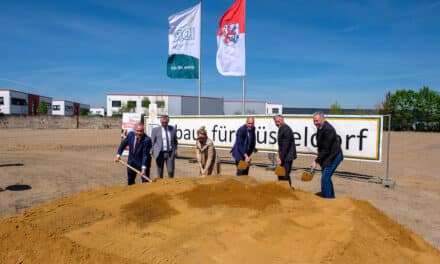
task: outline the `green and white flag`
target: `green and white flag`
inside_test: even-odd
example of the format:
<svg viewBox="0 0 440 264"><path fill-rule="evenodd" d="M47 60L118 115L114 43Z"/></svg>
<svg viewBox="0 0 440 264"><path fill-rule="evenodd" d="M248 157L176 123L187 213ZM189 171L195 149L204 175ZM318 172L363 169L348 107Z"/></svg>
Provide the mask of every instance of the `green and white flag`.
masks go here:
<svg viewBox="0 0 440 264"><path fill-rule="evenodd" d="M167 75L171 78L176 78L197 79L199 76L200 42L201 4L200 3L193 7L172 15L168 18L169 24L169 55L167 63Z"/></svg>

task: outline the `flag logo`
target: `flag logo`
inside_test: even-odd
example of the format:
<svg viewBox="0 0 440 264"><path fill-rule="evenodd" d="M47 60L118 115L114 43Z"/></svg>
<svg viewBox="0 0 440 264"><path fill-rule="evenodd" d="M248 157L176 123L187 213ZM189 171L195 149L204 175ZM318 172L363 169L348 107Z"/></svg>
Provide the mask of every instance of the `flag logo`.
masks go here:
<svg viewBox="0 0 440 264"><path fill-rule="evenodd" d="M195 28L193 27L186 27L188 28L184 28L177 30L174 34L174 39L172 44L172 48L178 50L180 50L184 48L187 44L187 42L195 39Z"/></svg>
<svg viewBox="0 0 440 264"><path fill-rule="evenodd" d="M239 36L239 24L237 23L233 23L235 24L228 24L223 26L222 31L223 42L224 44L229 46L233 45L238 42Z"/></svg>

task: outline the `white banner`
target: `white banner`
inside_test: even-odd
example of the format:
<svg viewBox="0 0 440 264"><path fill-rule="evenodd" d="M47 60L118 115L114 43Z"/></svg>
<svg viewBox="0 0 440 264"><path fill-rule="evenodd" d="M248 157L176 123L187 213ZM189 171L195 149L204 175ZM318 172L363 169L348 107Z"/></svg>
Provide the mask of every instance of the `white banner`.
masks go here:
<svg viewBox="0 0 440 264"><path fill-rule="evenodd" d="M326 120L332 124L341 138L344 157L350 159L380 162L382 149L382 116L327 116ZM245 123L247 117L241 116L175 116L170 118L170 125L176 125L179 146L195 146L195 142L197 137L197 129L202 126L205 126L208 132L208 137L213 140L216 148L231 149L236 139L236 130ZM309 155L316 154L317 150L316 135L317 130L312 121L312 116L296 115L284 115L285 123L291 127L294 133L295 141L298 154ZM255 120L257 147L258 151L269 152L277 152L277 133L278 129L275 125L272 116L256 116Z"/></svg>

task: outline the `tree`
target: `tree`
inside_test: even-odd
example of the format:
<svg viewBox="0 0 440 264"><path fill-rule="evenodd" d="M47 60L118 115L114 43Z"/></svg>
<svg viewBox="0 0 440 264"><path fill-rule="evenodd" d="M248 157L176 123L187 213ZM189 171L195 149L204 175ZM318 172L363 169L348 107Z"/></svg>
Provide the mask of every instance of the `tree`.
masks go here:
<svg viewBox="0 0 440 264"><path fill-rule="evenodd" d="M81 116L85 116L89 114L89 109L84 108L80 108L80 114Z"/></svg>
<svg viewBox="0 0 440 264"><path fill-rule="evenodd" d="M115 112L116 115L122 115L122 113L126 113L126 112L130 113L134 113L135 111L135 107L136 109L135 104L133 107L133 104L128 104L122 103L121 106L118 111Z"/></svg>
<svg viewBox="0 0 440 264"><path fill-rule="evenodd" d="M37 111L40 114L47 114L48 112L48 106L46 102L42 101L40 101Z"/></svg>
<svg viewBox="0 0 440 264"><path fill-rule="evenodd" d="M148 97L144 97L141 103L142 107L144 108L148 108L150 104L150 101Z"/></svg>
<svg viewBox="0 0 440 264"><path fill-rule="evenodd" d="M334 115L341 115L342 113L342 109L340 105L339 106L338 102L333 103L330 107L329 114Z"/></svg>
<svg viewBox="0 0 440 264"><path fill-rule="evenodd" d="M404 89L398 90L394 93L388 92L384 101L381 105L379 111L380 114L392 114L392 128L395 130L417 130L440 131L440 96L438 92L429 89L428 86L423 87L417 92L410 89Z"/></svg>

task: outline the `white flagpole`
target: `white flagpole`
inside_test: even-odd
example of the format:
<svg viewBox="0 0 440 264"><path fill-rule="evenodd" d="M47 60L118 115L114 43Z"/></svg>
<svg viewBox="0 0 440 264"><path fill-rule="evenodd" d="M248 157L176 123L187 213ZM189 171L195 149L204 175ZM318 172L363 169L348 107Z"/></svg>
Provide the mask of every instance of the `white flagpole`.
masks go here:
<svg viewBox="0 0 440 264"><path fill-rule="evenodd" d="M199 75L198 82L198 115L201 115L201 75L202 75L201 71L202 53L202 12L202 0L200 0L200 38L199 49L200 47L199 54L199 66L198 71Z"/></svg>
<svg viewBox="0 0 440 264"><path fill-rule="evenodd" d="M243 115L247 113L245 112L246 108L246 76L241 76L241 85L243 92L242 98L243 97L241 105L241 112Z"/></svg>

